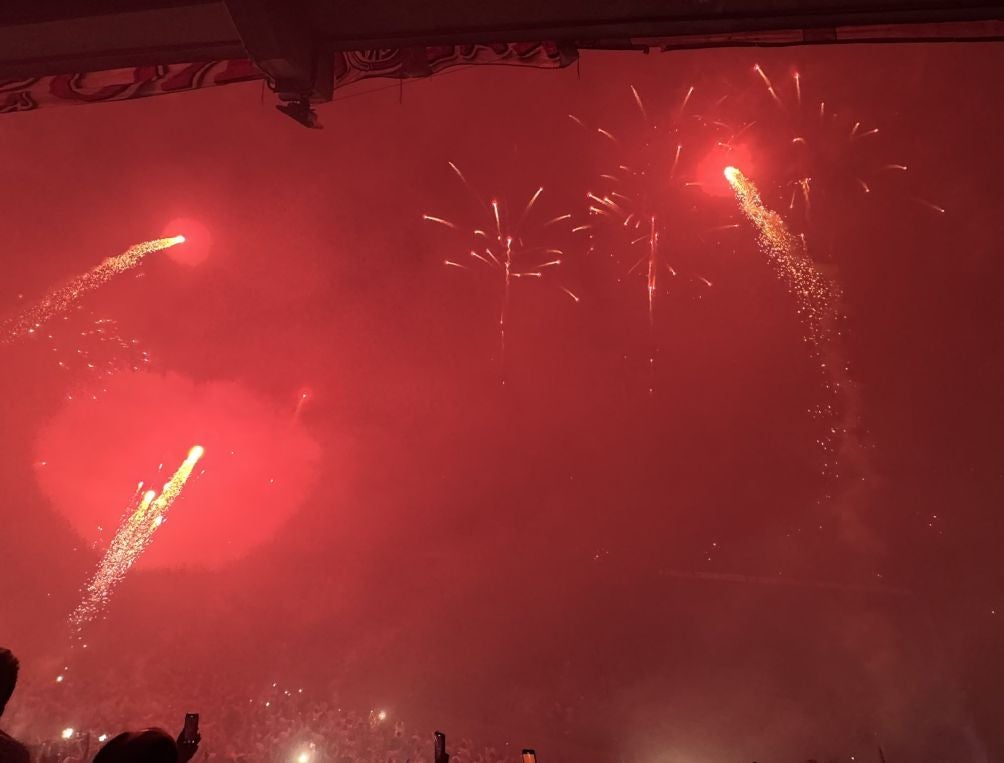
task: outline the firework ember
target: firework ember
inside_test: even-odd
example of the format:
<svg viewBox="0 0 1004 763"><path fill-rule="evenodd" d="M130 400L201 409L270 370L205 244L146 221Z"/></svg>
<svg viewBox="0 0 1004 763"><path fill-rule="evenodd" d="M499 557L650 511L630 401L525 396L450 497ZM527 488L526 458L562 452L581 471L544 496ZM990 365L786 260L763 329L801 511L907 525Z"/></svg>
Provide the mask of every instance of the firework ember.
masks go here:
<svg viewBox="0 0 1004 763"><path fill-rule="evenodd" d="M153 490L143 491L143 483L139 484L127 508L123 519L108 547L95 573L85 588L84 597L70 617L70 625L78 634L84 625L98 616L107 604L114 589L152 541L153 536L165 519L168 511L178 497L205 451L201 446L195 445L169 481L165 483L159 495Z"/></svg>
<svg viewBox="0 0 1004 763"><path fill-rule="evenodd" d="M88 293L100 287L116 276L135 267L149 254L184 243L186 237L180 235L147 241L134 245L119 255L107 258L89 272L75 278L67 284L52 291L36 304L4 322L0 328L0 342L9 343L34 333L46 322L63 313Z"/></svg>

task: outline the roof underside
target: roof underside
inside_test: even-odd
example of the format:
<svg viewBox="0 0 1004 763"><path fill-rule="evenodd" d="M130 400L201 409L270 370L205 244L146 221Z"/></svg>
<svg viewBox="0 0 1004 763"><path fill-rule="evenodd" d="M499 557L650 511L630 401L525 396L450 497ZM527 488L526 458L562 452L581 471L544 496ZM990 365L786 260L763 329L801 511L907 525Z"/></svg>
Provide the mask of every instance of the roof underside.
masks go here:
<svg viewBox="0 0 1004 763"><path fill-rule="evenodd" d="M420 3L409 0L186 0L49 0L8 0L0 5L0 78L6 79L136 66L245 57L260 59L309 57L326 50L362 50L426 45L554 40L585 48L647 47L664 48L754 44L798 44L855 41L1001 38L1004 3L973 0L857 0L623 0L619 2L558 0L436 0Z"/></svg>

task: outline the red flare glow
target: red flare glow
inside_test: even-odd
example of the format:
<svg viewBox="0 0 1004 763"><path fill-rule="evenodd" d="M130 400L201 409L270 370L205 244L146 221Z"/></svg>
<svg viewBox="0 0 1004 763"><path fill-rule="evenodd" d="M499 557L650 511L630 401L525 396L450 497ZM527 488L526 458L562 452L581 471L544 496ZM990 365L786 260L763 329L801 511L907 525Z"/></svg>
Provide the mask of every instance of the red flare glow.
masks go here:
<svg viewBox="0 0 1004 763"><path fill-rule="evenodd" d="M744 145L732 145L720 144L713 149L706 156L699 164L696 171L696 179L702 190L710 196L719 197L727 197L732 196L733 192L723 173L725 166L736 165L745 168L754 166L750 149Z"/></svg>
<svg viewBox="0 0 1004 763"><path fill-rule="evenodd" d="M175 218L165 225L163 236L176 236L183 239L180 244L171 248L168 254L173 261L184 265L193 266L201 264L209 255L212 245L212 237L207 227L201 223L191 218Z"/></svg>

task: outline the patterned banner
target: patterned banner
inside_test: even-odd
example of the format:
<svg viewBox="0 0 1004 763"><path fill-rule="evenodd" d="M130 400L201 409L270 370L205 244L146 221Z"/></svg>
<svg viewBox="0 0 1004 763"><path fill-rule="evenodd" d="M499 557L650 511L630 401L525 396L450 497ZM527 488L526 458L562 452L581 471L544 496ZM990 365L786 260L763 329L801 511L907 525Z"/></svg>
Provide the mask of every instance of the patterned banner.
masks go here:
<svg viewBox="0 0 1004 763"><path fill-rule="evenodd" d="M483 44L337 52L335 57L334 68L336 88L371 77L407 78L429 76L450 67L461 65L509 65L545 68L561 68L577 60L577 51L572 47L550 42L543 43Z"/></svg>
<svg viewBox="0 0 1004 763"><path fill-rule="evenodd" d="M138 67L77 74L56 75L16 80L0 81L0 113L24 111L55 105L127 100L234 83L266 79L266 75L247 58L223 61ZM429 76L450 67L461 65L509 65L560 68L576 60L578 51L553 43L522 43L514 44L442 46L345 52L336 52L333 64L336 88L374 77L404 78Z"/></svg>
<svg viewBox="0 0 1004 763"><path fill-rule="evenodd" d="M20 80L0 81L0 113L31 110L45 106L126 100L259 79L264 77L261 71L245 58L218 62L137 67L80 74L50 76Z"/></svg>

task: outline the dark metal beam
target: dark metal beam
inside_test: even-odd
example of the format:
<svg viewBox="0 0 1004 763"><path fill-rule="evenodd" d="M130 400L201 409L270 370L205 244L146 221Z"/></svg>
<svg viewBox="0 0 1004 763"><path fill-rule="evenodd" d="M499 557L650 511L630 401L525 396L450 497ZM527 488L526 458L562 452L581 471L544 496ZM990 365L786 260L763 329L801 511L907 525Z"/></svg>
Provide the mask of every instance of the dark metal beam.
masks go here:
<svg viewBox="0 0 1004 763"><path fill-rule="evenodd" d="M246 57L246 53L226 7L222 2L192 3L181 5L133 4L134 9L120 12L105 9L105 13L41 19L24 13L17 15L12 11L29 3L8 2L0 4L6 9L0 19L29 18L26 23L0 23L0 79L12 79L139 66Z"/></svg>
<svg viewBox="0 0 1004 763"><path fill-rule="evenodd" d="M478 42L520 42L546 39L568 41L587 48L592 40L622 40L779 31L823 30L848 27L935 25L946 22L979 22L1004 20L1004 4L998 0L742 0L621 0L615 4L605 0L549 0L513 0L479 3L450 0L420 4L405 0L360 3L355 0L331 0L310 4L313 24L326 45L336 49L361 49ZM805 42L826 41L807 35Z"/></svg>
<svg viewBox="0 0 1004 763"><path fill-rule="evenodd" d="M275 79L302 85L308 70L329 51L343 49L402 48L423 45L553 40L570 42L580 47L706 47L724 45L810 44L853 41L1001 39L1004 7L1002 0L631 0L479 0L298 0L89 0L4 0L0 5L0 80L124 67L246 57L249 53Z"/></svg>

